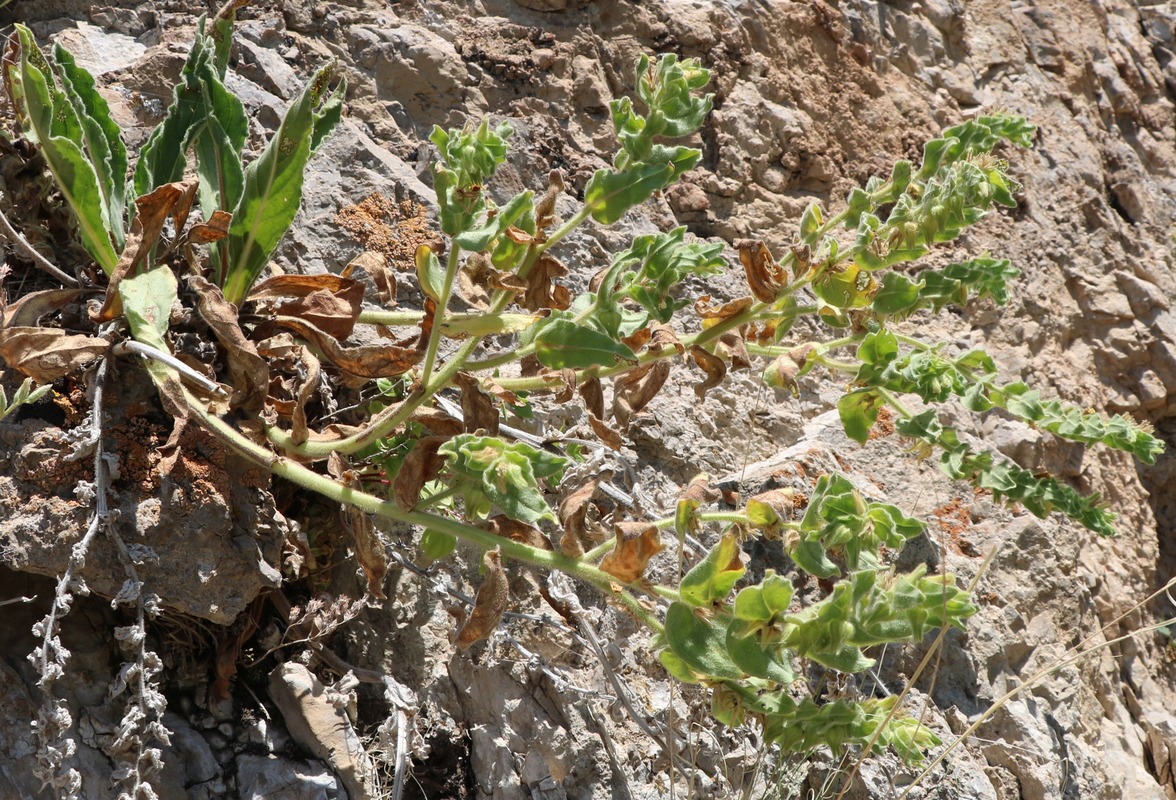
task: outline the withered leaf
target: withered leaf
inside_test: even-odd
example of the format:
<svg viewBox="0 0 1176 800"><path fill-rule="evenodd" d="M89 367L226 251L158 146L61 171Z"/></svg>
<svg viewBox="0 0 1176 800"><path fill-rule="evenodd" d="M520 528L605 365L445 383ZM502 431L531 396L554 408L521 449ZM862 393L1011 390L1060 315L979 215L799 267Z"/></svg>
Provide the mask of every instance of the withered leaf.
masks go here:
<svg viewBox="0 0 1176 800"><path fill-rule="evenodd" d="M704 398L708 390L721 384L726 374L726 365L721 359L698 346L692 346L689 352L694 361L707 375L706 379L693 387L699 398Z"/></svg>
<svg viewBox="0 0 1176 800"><path fill-rule="evenodd" d="M498 548L486 552L484 558L485 576L476 596L473 610L457 634L456 646L463 650L489 635L498 624L506 610L509 602L509 586Z"/></svg>
<svg viewBox="0 0 1176 800"><path fill-rule="evenodd" d="M556 371L552 371L545 369L541 372L542 377L553 382L558 382L559 390L554 397L554 402L562 404L570 401L574 395L577 384L577 378L576 371L571 368L564 368Z"/></svg>
<svg viewBox="0 0 1176 800"><path fill-rule="evenodd" d="M187 217L196 189L196 181L168 183L135 200L137 212L126 239L123 251L110 277L106 295L103 305L95 317L95 321L108 321L122 315L122 306L118 288L123 279L135 275L159 240L165 223L169 216L175 215L176 230L180 230Z"/></svg>
<svg viewBox="0 0 1176 800"><path fill-rule="evenodd" d="M567 287L555 282L556 278L566 276L569 271L562 263L553 257L544 254L536 263L527 277L527 287L521 300L521 305L530 311L539 311L545 309L565 310L570 307L571 295Z"/></svg>
<svg viewBox="0 0 1176 800"><path fill-rule="evenodd" d="M442 436L426 436L418 440L409 454L404 460L393 482L393 494L396 504L404 510L411 511L419 501L421 491L427 482L436 478L445 463L445 457L437 454L438 449L450 437Z"/></svg>
<svg viewBox="0 0 1176 800"><path fill-rule="evenodd" d="M70 334L61 329L19 326L0 329L0 355L8 365L41 384L50 384L106 353L111 343L104 339L77 334Z"/></svg>
<svg viewBox="0 0 1176 800"><path fill-rule="evenodd" d="M648 327L643 327L627 337L622 337L621 341L636 353L639 352L652 337L652 330Z"/></svg>
<svg viewBox="0 0 1176 800"><path fill-rule="evenodd" d="M396 305L396 290L397 286L395 276L388 267L386 257L378 252L368 250L362 253L345 268L342 273L342 277L348 277L357 269L361 269L371 278L381 304L386 308L390 308Z"/></svg>
<svg viewBox="0 0 1176 800"><path fill-rule="evenodd" d="M341 342L351 335L362 307L364 287L360 281L331 274L310 275L280 275L269 278L257 285L250 294L249 299L290 298L275 307L275 315L301 318Z"/></svg>
<svg viewBox="0 0 1176 800"><path fill-rule="evenodd" d="M665 359L660 359L633 370L617 378L614 387L614 402L613 413L622 429L627 429L631 416L645 408L654 398L665 383L670 373L670 362Z"/></svg>
<svg viewBox="0 0 1176 800"><path fill-rule="evenodd" d="M603 420L605 414L604 407L604 399L602 385L600 379L593 377L581 384L579 388L580 394L584 401L586 407L592 415Z"/></svg>
<svg viewBox="0 0 1176 800"><path fill-rule="evenodd" d="M551 170L548 177L549 184L543 195L537 202L535 206L536 227L540 232L554 224L555 205L559 195L566 187L561 173L557 170Z"/></svg>
<svg viewBox="0 0 1176 800"><path fill-rule="evenodd" d="M718 341L718 346L730 362L733 370L750 369L751 361L744 340L740 332L733 330L723 334Z"/></svg>
<svg viewBox="0 0 1176 800"><path fill-rule="evenodd" d="M343 524L352 534L356 557L368 580L368 590L372 596L380 600L388 599L382 588L388 570L387 559L383 543L376 531L369 515L360 509L347 504L341 504L340 513ZM359 476L351 469L345 458L334 451L328 459L328 472L343 483L354 489L360 488Z"/></svg>
<svg viewBox="0 0 1176 800"><path fill-rule="evenodd" d="M745 272L748 284L753 294L758 300L769 303L775 301L781 289L787 282L787 274L777 263L764 243L758 240L744 240L736 243Z"/></svg>
<svg viewBox="0 0 1176 800"><path fill-rule="evenodd" d="M679 340L675 331L670 326L656 322L652 327L652 335L650 349L652 351L659 351L671 346L675 348L680 356L685 352L685 348Z"/></svg>
<svg viewBox="0 0 1176 800"><path fill-rule="evenodd" d="M587 514L591 502L598 490L600 483L611 479L612 471L603 470L563 497L559 503L557 513L565 532L560 542L560 549L566 555L577 558L584 554L584 543L590 540L586 525Z"/></svg>
<svg viewBox="0 0 1176 800"><path fill-rule="evenodd" d="M594 415L590 413L588 416L590 426L595 434L606 446L615 451L620 451L623 447L623 439L620 434Z"/></svg>
<svg viewBox="0 0 1176 800"><path fill-rule="evenodd" d="M184 394L184 389L173 373L158 385L159 394L163 407L173 419L172 431L167 441L159 448L159 452L163 457L157 467L158 474L162 477L168 477L178 461L180 454L179 442L189 420L190 412Z"/></svg>
<svg viewBox="0 0 1176 800"><path fill-rule="evenodd" d="M712 503L720 498L721 492L709 486L709 474L701 473L692 479L680 497L677 503L675 518L675 529L681 539L687 532L696 532L699 526L696 513L701 506Z"/></svg>
<svg viewBox="0 0 1176 800"><path fill-rule="evenodd" d="M465 428L462 422L440 410L432 408L422 408L413 413L411 420L420 424L427 429L430 433L448 438L464 433Z"/></svg>
<svg viewBox="0 0 1176 800"><path fill-rule="evenodd" d="M380 600L386 600L387 596L383 590L383 583L388 571L387 559L383 544L368 514L354 506L346 505L343 510L345 524L352 533L357 560L367 577L368 589L372 596Z"/></svg>
<svg viewBox="0 0 1176 800"><path fill-rule="evenodd" d="M237 309L225 299L220 289L200 275L188 276L188 284L197 294L197 308L200 315L209 325L224 351L230 381L234 390L230 405L251 412L259 411L265 403L270 379L268 366L259 354L253 342L246 338L239 325Z"/></svg>
<svg viewBox="0 0 1176 800"><path fill-rule="evenodd" d="M301 347L301 359L306 369L306 377L299 388L296 402L292 411L292 421L291 440L296 446L305 443L309 438L309 428L305 409L308 402L318 389L321 375L320 361L305 347Z"/></svg>
<svg viewBox="0 0 1176 800"><path fill-rule="evenodd" d="M460 372L454 377L461 390L461 405L465 431L471 433L482 430L489 436L497 436L500 422L498 410L489 394L482 389L480 381L469 373Z"/></svg>
<svg viewBox="0 0 1176 800"><path fill-rule="evenodd" d="M80 297L81 289L55 289L32 292L0 310L0 327L34 327L42 316L62 308Z"/></svg>
<svg viewBox="0 0 1176 800"><path fill-rule="evenodd" d="M694 308L696 312L702 320L703 328L708 328L718 323L742 313L751 307L754 302L753 297L744 297L725 303L717 308L711 304L709 295L704 295L695 301Z"/></svg>
<svg viewBox="0 0 1176 800"><path fill-rule="evenodd" d="M656 526L648 523L634 522L621 522L614 525L616 544L613 551L609 552L600 562L599 569L615 577L623 584L628 584L638 580L643 576L649 560L663 549L660 532Z"/></svg>
<svg viewBox="0 0 1176 800"><path fill-rule="evenodd" d="M549 551L553 549L549 540L539 529L520 521L512 519L503 515L496 515L488 520L490 528L496 535L537 548Z"/></svg>
<svg viewBox="0 0 1176 800"><path fill-rule="evenodd" d="M362 378L393 377L405 373L418 363L424 355L422 350L387 345L344 347L329 335L303 320L289 317L275 317L273 323L294 331L319 350L324 358L332 364L347 373Z"/></svg>
<svg viewBox="0 0 1176 800"><path fill-rule="evenodd" d="M222 240L228 236L232 217L230 213L223 210L216 210L207 222L194 224L183 237L183 244L206 244Z"/></svg>

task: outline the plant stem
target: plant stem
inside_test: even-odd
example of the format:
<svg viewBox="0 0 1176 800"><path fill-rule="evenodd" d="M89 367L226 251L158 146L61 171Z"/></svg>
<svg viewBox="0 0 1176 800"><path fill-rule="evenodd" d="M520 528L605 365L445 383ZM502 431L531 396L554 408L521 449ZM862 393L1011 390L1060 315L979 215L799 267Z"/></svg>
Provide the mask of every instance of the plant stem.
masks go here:
<svg viewBox="0 0 1176 800"><path fill-rule="evenodd" d="M444 281L441 290L441 294L438 300L426 352L421 378L421 386L427 386L430 378L442 335L442 327L448 304L452 294L452 290L460 264L460 248L451 239Z"/></svg>

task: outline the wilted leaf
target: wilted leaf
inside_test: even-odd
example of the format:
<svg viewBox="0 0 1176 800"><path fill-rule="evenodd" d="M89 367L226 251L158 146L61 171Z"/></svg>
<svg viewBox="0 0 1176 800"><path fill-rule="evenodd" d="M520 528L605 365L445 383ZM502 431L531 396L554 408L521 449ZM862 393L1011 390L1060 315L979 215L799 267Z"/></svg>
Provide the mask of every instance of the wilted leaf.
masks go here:
<svg viewBox="0 0 1176 800"><path fill-rule="evenodd" d="M733 370L750 369L751 363L744 340L738 331L730 331L719 337L718 348L722 350L724 354L731 364Z"/></svg>
<svg viewBox="0 0 1176 800"><path fill-rule="evenodd" d="M606 446L615 451L620 451L623 447L624 441L620 433L614 430L601 420L591 413L588 416L589 423L594 433Z"/></svg>
<svg viewBox="0 0 1176 800"><path fill-rule="evenodd" d="M561 549L565 554L576 559L584 554L583 544L590 540L586 525L586 518L589 507L598 490L600 483L611 479L612 471L603 470L592 477L586 482L561 500L558 506L559 520L565 531L560 543Z"/></svg>
<svg viewBox="0 0 1176 800"><path fill-rule="evenodd" d="M484 557L485 576L476 596L474 608L458 633L455 646L463 650L489 635L498 624L506 610L509 602L509 586L498 549L487 551Z"/></svg>
<svg viewBox="0 0 1176 800"><path fill-rule="evenodd" d="M184 235L180 244L208 244L217 242L227 237L232 215L222 210L215 210L207 222L194 224Z"/></svg>
<svg viewBox="0 0 1176 800"><path fill-rule="evenodd" d="M421 491L427 482L436 478L445 463L445 457L438 454L438 450L449 438L445 436L426 436L418 440L402 463L393 482L393 495L397 505L407 511L411 511L419 500Z"/></svg>
<svg viewBox="0 0 1176 800"><path fill-rule="evenodd" d="M652 327L652 336L649 351L657 352L671 346L675 348L680 356L685 353L685 348L679 340L675 331L670 326L658 323L655 323Z"/></svg>
<svg viewBox="0 0 1176 800"><path fill-rule="evenodd" d="M495 515L488 520L491 530L497 535L533 547L549 551L553 549L549 540L538 528L502 515Z"/></svg>
<svg viewBox="0 0 1176 800"><path fill-rule="evenodd" d="M555 402L561 404L569 402L574 396L577 385L577 378L576 371L570 368L565 368L555 372L544 370L542 377L550 382L557 383L560 388L553 398Z"/></svg>
<svg viewBox="0 0 1176 800"><path fill-rule="evenodd" d="M261 357L252 341L246 338L238 323L237 309L225 300L219 288L200 276L193 275L188 278L189 286L196 292L198 303L197 307L201 316L209 325L223 349L229 373L229 378L234 390L231 405L252 413L260 411L266 400L270 378L267 364Z"/></svg>
<svg viewBox="0 0 1176 800"><path fill-rule="evenodd" d="M440 410L429 408L422 408L414 412L410 420L420 424L433 434L441 436L447 439L464 432L465 428L462 422Z"/></svg>
<svg viewBox="0 0 1176 800"><path fill-rule="evenodd" d="M164 184L148 194L138 197L135 201L137 212L127 237L125 247L111 274L104 303L95 320L107 321L122 315L120 287L122 281L136 274L147 263L147 258L157 243L167 220L176 210L177 205L190 205L196 182L190 181ZM186 219L187 211L180 207L181 216Z"/></svg>
<svg viewBox="0 0 1176 800"><path fill-rule="evenodd" d="M0 309L0 327L33 327L46 314L61 309L81 296L81 289L56 289L33 292Z"/></svg>
<svg viewBox="0 0 1176 800"><path fill-rule="evenodd" d="M748 284L754 296L760 301L770 303L775 301L781 289L787 282L787 275L784 269L778 265L769 250L761 240L736 242L741 261L744 267Z"/></svg>
<svg viewBox="0 0 1176 800"><path fill-rule="evenodd" d="M677 502L675 517L675 531L681 541L689 533L697 532L699 526L696 516L697 510L703 505L708 505L719 499L722 494L709 486L709 474L701 473L691 480L687 487Z"/></svg>
<svg viewBox="0 0 1176 800"><path fill-rule="evenodd" d="M348 264L341 274L345 277L349 277L355 269L361 269L370 277L374 285L381 304L386 308L390 308L396 305L396 290L397 286L395 276L388 267L386 257L380 253L369 250L362 253L358 257Z"/></svg>
<svg viewBox="0 0 1176 800"><path fill-rule="evenodd" d="M593 377L581 384L579 388L580 395L584 401L585 408L589 410L592 415L603 420L605 414L603 393L601 381L597 378Z"/></svg>
<svg viewBox="0 0 1176 800"><path fill-rule="evenodd" d="M642 327L630 335L621 338L621 342L623 343L635 352L637 352L649 342L652 336L652 330L648 327Z"/></svg>
<svg viewBox="0 0 1176 800"><path fill-rule="evenodd" d="M711 304L709 295L704 295L697 300L694 305L695 311L701 319L703 328L706 329L744 312L750 308L755 300L751 297L744 297L726 303L716 308Z"/></svg>
<svg viewBox="0 0 1176 800"><path fill-rule="evenodd" d="M699 398L704 398L708 390L721 384L726 374L726 365L721 359L698 346L692 346L689 352L694 361L707 375L706 379L693 387Z"/></svg>
<svg viewBox="0 0 1176 800"><path fill-rule="evenodd" d="M8 365L42 384L52 383L106 353L111 343L104 339L77 334L70 334L60 329L29 327L8 327L0 330L0 354Z"/></svg>
<svg viewBox="0 0 1176 800"><path fill-rule="evenodd" d="M339 508L342 521L352 534L357 560L367 576L369 592L378 599L383 600L387 599L382 586L388 570L386 554L383 545L368 514L353 506L344 504ZM328 472L342 483L353 489L361 489L359 477L350 468L345 458L337 453L332 452L328 460Z"/></svg>
<svg viewBox="0 0 1176 800"><path fill-rule="evenodd" d="M341 342L350 336L362 307L364 288L362 282L328 273L312 275L278 275L262 281L251 290L248 300L271 298L295 298L278 304L274 311L275 315L301 318Z"/></svg>
<svg viewBox="0 0 1176 800"><path fill-rule="evenodd" d="M654 398L666 382L671 368L667 359L661 359L649 363L618 377L615 382L613 414L623 429L627 429L631 416L645 408Z"/></svg>
<svg viewBox="0 0 1176 800"><path fill-rule="evenodd" d="M299 319L287 317L275 317L273 323L294 331L318 349L331 364L352 375L363 378L393 377L405 373L418 363L424 355L422 350L387 345L344 347L328 334Z"/></svg>
<svg viewBox="0 0 1176 800"><path fill-rule="evenodd" d="M566 286L554 282L556 278L566 276L568 272L567 268L555 258L545 255L539 259L526 277L527 287L520 302L523 307L531 311L540 311L546 309L564 310L570 306L571 296Z"/></svg>
<svg viewBox="0 0 1176 800"><path fill-rule="evenodd" d="M467 373L459 372L454 379L461 389L461 405L464 424L466 432L473 433L480 430L491 436L497 436L499 429L499 413L492 399L482 388L478 379Z"/></svg>
<svg viewBox="0 0 1176 800"><path fill-rule="evenodd" d="M614 525L616 540L615 548L603 558L599 566L601 570L617 578L621 583L629 584L642 578L649 560L663 549L660 532L657 527L649 523L633 522L621 522Z"/></svg>
<svg viewBox="0 0 1176 800"><path fill-rule="evenodd" d="M747 501L746 512L752 526L764 530L766 535L777 534L780 527L779 523L790 519L796 503L796 495L795 490L788 488L777 488L755 495Z"/></svg>
<svg viewBox="0 0 1176 800"><path fill-rule="evenodd" d="M551 170L548 177L549 185L535 206L536 227L540 232L546 229L554 223L555 206L557 198L564 189L565 185L562 175L558 170Z"/></svg>
<svg viewBox="0 0 1176 800"><path fill-rule="evenodd" d="M306 369L306 377L300 385L292 414L292 420L291 441L297 446L306 442L309 437L309 430L306 412L306 405L317 391L319 387L321 372L319 360L310 352L309 348L301 347L301 360Z"/></svg>

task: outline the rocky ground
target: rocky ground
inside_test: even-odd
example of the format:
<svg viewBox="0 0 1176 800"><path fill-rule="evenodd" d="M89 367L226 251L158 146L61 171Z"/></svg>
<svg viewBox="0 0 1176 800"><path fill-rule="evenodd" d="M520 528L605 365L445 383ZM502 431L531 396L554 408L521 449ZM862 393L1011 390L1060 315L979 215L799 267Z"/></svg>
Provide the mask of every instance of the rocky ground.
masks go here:
<svg viewBox="0 0 1176 800"><path fill-rule="evenodd" d="M612 230L576 233L560 253L582 283L630 235L685 224L697 236L788 243L810 199L836 209L850 188L910 157L940 128L992 108L1024 115L1040 127L1034 150L1006 153L1023 188L1016 212L991 215L956 248L1008 257L1022 270L1011 301L909 322L948 340L987 348L1010 380L1021 378L1072 403L1149 420L1170 444L1176 441L1176 332L1173 236L1176 232L1176 6L1171 2L950 0L763 2L759 0L458 0L253 3L241 12L230 86L247 104L259 142L314 66L337 57L351 81L344 124L313 161L303 210L277 260L289 270L337 270L367 247L403 262L426 231L414 202L430 207L428 130L493 115L514 125L513 153L497 192L545 187L548 169L561 169L568 183L563 209L614 150L607 102L628 92L637 54L664 50L701 58L715 73L716 108L700 134L701 168ZM451 612L477 584L475 558L422 575L395 568L384 607L359 610L341 600L316 612L325 624L349 620L323 642L349 665L393 676L405 696L342 678L337 662L284 642L265 599L278 583L282 521L273 516L273 488L192 432L173 486L153 477L166 422L145 414L150 388L126 379L112 404L123 525L161 559L145 570L170 608L151 635L164 660L171 741L157 788L161 798L354 798L387 794L397 739L410 745L409 797L551 798L781 795L819 785L830 764L767 764L751 736L711 722L701 695L669 683L633 624L586 595L588 625L604 644L605 669L584 632L554 622L536 588L545 578L520 571L512 587L520 611L487 646L456 653ZM683 482L702 470L748 492L841 465L868 491L932 521L929 538L901 558L945 566L970 581L995 552L976 589L982 608L963 635L949 634L930 678L918 681L913 700L948 742L1004 693L1055 666L1003 708L909 796L949 798L1176 798L1176 650L1156 632L1121 638L1176 610L1170 600L1143 601L1176 574L1176 457L1144 469L1121 454L1064 445L999 415L956 421L1022 463L1107 495L1119 515L1119 538L1105 541L1064 521L1009 512L911 459L892 435L861 448L845 440L830 409L838 387L813 381L796 402L741 372L699 404L685 377L669 385L631 428L632 444L607 467L646 510L665 508ZM31 774L36 706L32 629L89 513L72 495L78 465L59 460L72 420L67 396L58 417L0 425L0 598L38 596L37 603L0 606L0 797L48 798ZM110 7L68 0L18 1L0 10L0 23L27 22L42 42L58 39L97 75L131 145L139 145L166 105L201 7L199 2L132 0ZM121 659L111 633L121 623L102 598L78 601L62 633L74 656L57 688L73 709L86 799L111 796L107 750L122 709L107 697ZM884 757L864 768L852 797L891 798L903 793L913 773ZM110 598L124 580L115 552L99 545L83 574L94 593ZM926 652L920 648L888 653L879 679L895 692ZM346 599L363 590L340 552L329 584L295 590ZM213 687L218 654L241 656L228 693ZM43 238L64 266L80 257L50 230ZM340 223L336 214L378 193L388 200ZM410 531L387 530L388 541L411 557ZM706 289L718 299L736 290L735 275ZM671 766L664 730L684 742ZM630 709L606 673L618 675ZM1091 653L1063 664L1074 647Z"/></svg>

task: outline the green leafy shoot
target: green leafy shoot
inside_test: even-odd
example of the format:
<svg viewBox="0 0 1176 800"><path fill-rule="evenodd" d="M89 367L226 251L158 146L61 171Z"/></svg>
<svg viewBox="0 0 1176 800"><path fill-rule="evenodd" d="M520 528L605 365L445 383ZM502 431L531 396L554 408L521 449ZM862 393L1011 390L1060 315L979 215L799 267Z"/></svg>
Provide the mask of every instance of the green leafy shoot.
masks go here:
<svg viewBox="0 0 1176 800"><path fill-rule="evenodd" d="M464 434L455 437L441 446L438 453L448 457L447 468L451 476L450 485L463 498L467 512L474 518L483 519L489 516L493 507L510 518L532 525L544 520L558 522L546 501L538 481L549 479L557 484L568 464L567 459L521 442L508 443L499 438Z"/></svg>

